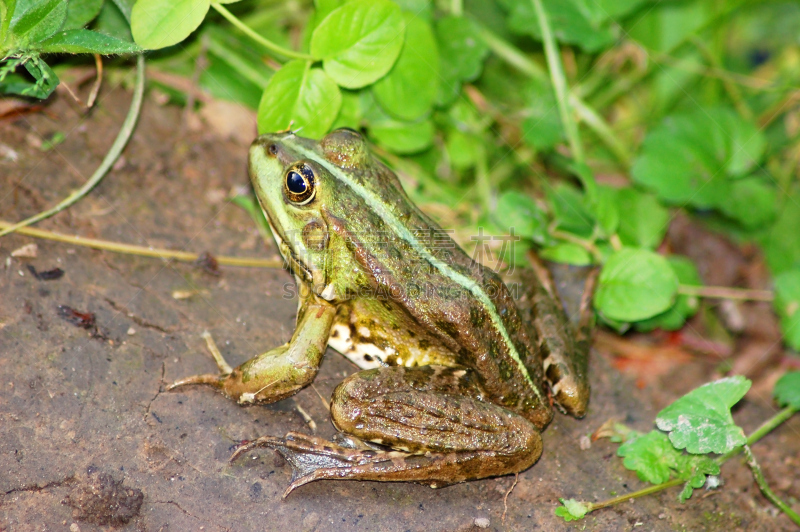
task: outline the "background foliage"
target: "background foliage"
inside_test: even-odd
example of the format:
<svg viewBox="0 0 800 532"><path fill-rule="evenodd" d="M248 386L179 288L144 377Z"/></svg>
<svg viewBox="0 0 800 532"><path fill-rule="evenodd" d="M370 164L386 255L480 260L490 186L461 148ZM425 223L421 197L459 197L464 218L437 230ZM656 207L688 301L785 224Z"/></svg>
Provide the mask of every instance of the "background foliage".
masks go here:
<svg viewBox="0 0 800 532"><path fill-rule="evenodd" d="M191 76L203 58L196 82L213 95L257 109L259 132L292 128L315 138L338 126L360 129L376 145L376 153L397 170L413 198L470 245L467 235L513 232L523 240L501 259L509 263L535 247L544 258L576 264L604 264L595 306L603 319L616 329L677 329L698 309L697 301L686 288L702 284L696 268L686 257L666 257L661 245L672 216L681 211L738 241L758 244L775 279L775 304L788 346L800 349L800 189L797 177L800 123L797 88L800 75L800 5L791 1L649 0L438 0L352 0L211 2L207 0L4 0L0 5L0 91L45 99L58 84L58 71L69 64L62 54L93 53L116 55L148 51L151 68ZM177 88L161 85L177 104L189 101Z"/></svg>

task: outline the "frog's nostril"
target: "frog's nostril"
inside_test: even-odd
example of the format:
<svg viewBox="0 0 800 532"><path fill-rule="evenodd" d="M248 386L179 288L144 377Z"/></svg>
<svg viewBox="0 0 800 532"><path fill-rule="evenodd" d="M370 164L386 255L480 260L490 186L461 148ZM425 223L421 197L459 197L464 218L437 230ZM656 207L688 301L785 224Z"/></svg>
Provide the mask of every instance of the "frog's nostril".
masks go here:
<svg viewBox="0 0 800 532"><path fill-rule="evenodd" d="M273 155L273 156L277 155L278 151L278 146L275 144L271 144L268 146L268 150L269 154Z"/></svg>

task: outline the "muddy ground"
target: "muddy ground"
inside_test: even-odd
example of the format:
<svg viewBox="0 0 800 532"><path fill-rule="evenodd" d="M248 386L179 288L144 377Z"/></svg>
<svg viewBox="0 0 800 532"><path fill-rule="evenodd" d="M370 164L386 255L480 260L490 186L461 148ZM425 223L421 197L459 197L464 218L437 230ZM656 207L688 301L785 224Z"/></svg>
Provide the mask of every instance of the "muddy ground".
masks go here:
<svg viewBox="0 0 800 532"><path fill-rule="evenodd" d="M793 528L762 496L739 459L723 466L723 487L715 491L698 490L689 503L679 504L676 489L594 513L580 523L567 524L553 516L559 497L596 501L644 487L615 455L617 445L601 439L582 451L579 440L613 416L640 430L650 430L656 412L680 394L713 377L719 361L697 357L640 386L613 368L604 352L595 348L592 364L593 397L588 417L579 421L559 414L544 435L545 451L539 463L521 475L504 508L504 497L515 479L509 477L473 482L436 490L415 484L317 481L281 500L291 469L270 450L259 450L232 464L227 459L238 440L291 431L312 431L299 409L314 419L319 436L333 433L323 401L353 365L329 350L314 386L273 406L240 407L210 389L194 388L164 393L163 384L181 377L216 370L200 334L210 330L228 360L235 364L287 340L292 333L296 301L283 296L294 281L285 270L222 267L217 277L196 266L89 249L12 234L0 242L0 531L184 530L321 530L458 531L469 530L678 530L773 531ZM184 117L178 107L159 105L151 93L146 100L138 128L116 169L82 202L38 227L69 234L218 255L276 257L276 248L264 246L245 213L223 199L232 186L246 185L246 142L221 138L214 127ZM131 94L108 83L96 108L87 115L61 95L43 110L0 121L0 219L19 220L56 203L93 173L122 123ZM754 446L769 481L784 499L800 499L800 415ZM765 392L747 399L734 416L748 432L776 411ZM96 314L96 329L86 330L65 319L60 306ZM39 246L36 258L11 258L12 251L32 242ZM58 267L66 273L56 280L37 280L27 266L42 272ZM66 135L65 141L45 152L40 145L58 131ZM256 130L252 117L235 130L247 132Z"/></svg>

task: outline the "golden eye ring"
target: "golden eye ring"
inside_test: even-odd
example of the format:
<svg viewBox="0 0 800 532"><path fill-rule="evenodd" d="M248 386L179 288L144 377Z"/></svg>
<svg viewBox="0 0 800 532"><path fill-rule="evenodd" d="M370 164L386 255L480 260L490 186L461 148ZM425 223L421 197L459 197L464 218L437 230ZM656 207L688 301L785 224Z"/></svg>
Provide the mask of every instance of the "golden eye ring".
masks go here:
<svg viewBox="0 0 800 532"><path fill-rule="evenodd" d="M298 163L289 168L286 173L286 178L284 184L284 191L286 196L289 201L298 206L306 205L313 200L316 194L316 177L312 168L307 163Z"/></svg>

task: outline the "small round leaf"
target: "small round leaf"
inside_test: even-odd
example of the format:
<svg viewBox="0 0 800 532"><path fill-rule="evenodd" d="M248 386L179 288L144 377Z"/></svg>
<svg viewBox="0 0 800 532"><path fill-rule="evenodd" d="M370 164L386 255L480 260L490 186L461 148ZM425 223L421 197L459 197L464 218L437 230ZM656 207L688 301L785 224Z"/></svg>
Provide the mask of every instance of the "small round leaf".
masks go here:
<svg viewBox="0 0 800 532"><path fill-rule="evenodd" d="M310 63L303 61L292 61L283 66L269 81L264 91L259 105L257 117L259 134L289 129L301 130L304 137L319 138L327 133L339 112L342 101L341 93L337 85L320 68L310 68Z"/></svg>
<svg viewBox="0 0 800 532"><path fill-rule="evenodd" d="M643 249L624 248L612 255L605 264L598 281L598 286L594 301L595 307L604 315L614 320L629 321L637 321L645 319L667 310L673 303L678 287L678 280L673 270L665 258L651 251Z"/></svg>
<svg viewBox="0 0 800 532"><path fill-rule="evenodd" d="M161 49L179 43L188 37L202 22L210 8L210 0L139 0L134 4L131 14L131 29L134 40L141 47L147 49Z"/></svg>
<svg viewBox="0 0 800 532"><path fill-rule="evenodd" d="M437 91L439 80L439 58L437 46L433 31L428 23L410 13L405 13L406 35L402 50L395 64L388 74L375 83L373 90L376 99L383 109L397 118L410 121L418 119L430 111Z"/></svg>
<svg viewBox="0 0 800 532"><path fill-rule="evenodd" d="M360 88L375 82L389 72L398 56L403 45L405 28L400 8L388 0L353 0L332 11L315 29L311 37L310 50L312 56L323 61L323 67L326 73L341 86L347 88Z"/></svg>

